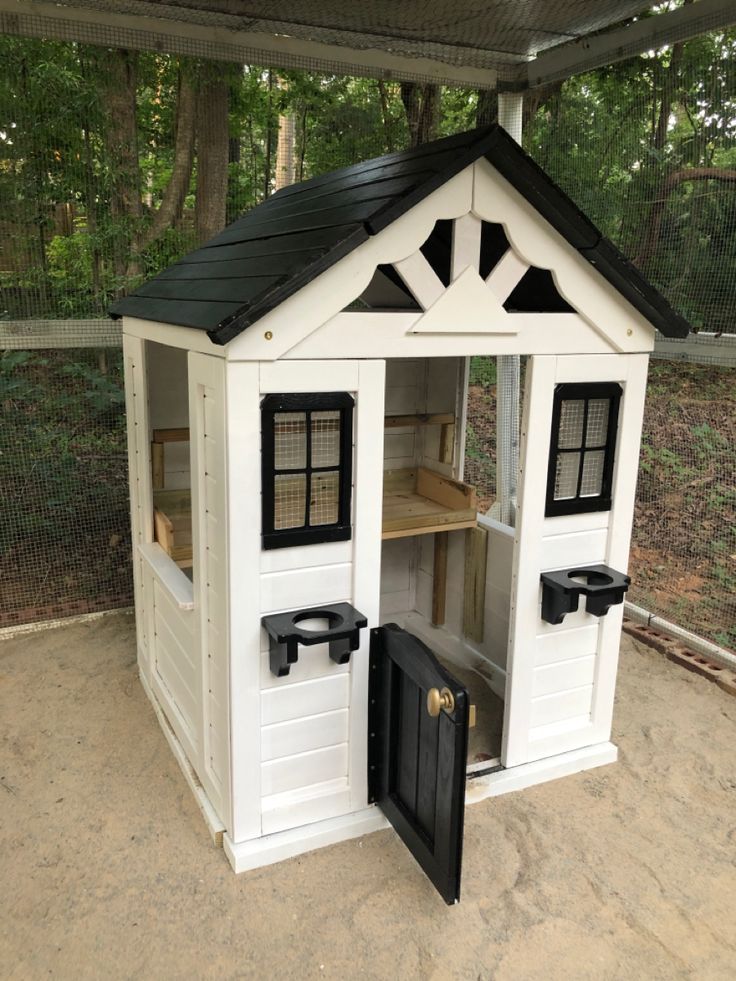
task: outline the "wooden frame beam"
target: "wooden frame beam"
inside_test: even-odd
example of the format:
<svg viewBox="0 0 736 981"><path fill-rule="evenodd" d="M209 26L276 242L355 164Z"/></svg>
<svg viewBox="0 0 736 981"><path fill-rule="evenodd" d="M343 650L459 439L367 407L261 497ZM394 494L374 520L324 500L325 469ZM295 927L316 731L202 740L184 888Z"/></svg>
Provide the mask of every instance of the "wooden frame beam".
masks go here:
<svg viewBox="0 0 736 981"><path fill-rule="evenodd" d="M698 2L637 21L625 27L579 39L544 52L523 67L520 78L521 88L531 88L569 78L573 75L627 59L643 52L695 37L709 31L725 28L736 23L736 4L731 0L698 0Z"/></svg>
<svg viewBox="0 0 736 981"><path fill-rule="evenodd" d="M465 66L435 59L383 50L317 42L288 34L241 30L227 24L242 24L242 18L222 16L222 26L177 20L166 3L156 4L142 0L128 0L125 13L118 13L103 0L97 6L83 1L77 7L72 0L65 6L31 0L0 0L0 32L14 35L72 40L88 43L110 44L102 32L113 29L119 34L121 45L135 50L150 50L291 69L308 67L313 70L389 79L414 80L487 89L495 88L498 76L494 69ZM138 8L141 13L129 13L131 8ZM444 45L451 54L452 45Z"/></svg>

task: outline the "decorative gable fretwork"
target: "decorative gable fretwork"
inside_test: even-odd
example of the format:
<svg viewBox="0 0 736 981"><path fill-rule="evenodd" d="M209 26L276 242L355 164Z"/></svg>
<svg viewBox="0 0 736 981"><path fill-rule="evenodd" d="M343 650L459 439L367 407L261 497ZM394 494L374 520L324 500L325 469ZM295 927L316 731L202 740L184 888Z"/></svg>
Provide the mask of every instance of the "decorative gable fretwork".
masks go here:
<svg viewBox="0 0 736 981"><path fill-rule="evenodd" d="M460 331L464 333L516 333L518 328L513 319L513 313L576 313L561 295L549 270L533 267L515 251L509 243L502 225L485 221L469 213L455 220L438 220L428 238L413 254L390 265L379 266L367 288L348 309L386 312L416 310L420 315L411 330L415 333L436 333ZM459 311L465 311L461 328L458 324Z"/></svg>

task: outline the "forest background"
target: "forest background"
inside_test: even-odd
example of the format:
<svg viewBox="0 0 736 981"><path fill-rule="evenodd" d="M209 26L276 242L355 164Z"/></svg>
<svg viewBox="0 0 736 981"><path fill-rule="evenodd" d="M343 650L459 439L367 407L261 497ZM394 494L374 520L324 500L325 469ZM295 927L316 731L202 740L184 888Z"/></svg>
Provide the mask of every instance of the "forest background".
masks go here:
<svg viewBox="0 0 736 981"><path fill-rule="evenodd" d="M496 93L187 59L165 54L4 37L0 39L0 321L103 318L112 299L171 264L282 185L495 120ZM719 31L524 94L524 147L698 330L736 333L736 33ZM118 350L6 351L0 355L0 486L6 505L0 517L0 572L6 588L0 624L126 604L130 601L123 403ZM719 643L736 646L736 515L733 369L653 366L640 481L635 550L638 602L690 624ZM484 421L495 409L494 365L475 363L473 373L474 430L469 441L469 464L487 500L493 496L496 439ZM670 432L678 432L688 452L671 449Z"/></svg>

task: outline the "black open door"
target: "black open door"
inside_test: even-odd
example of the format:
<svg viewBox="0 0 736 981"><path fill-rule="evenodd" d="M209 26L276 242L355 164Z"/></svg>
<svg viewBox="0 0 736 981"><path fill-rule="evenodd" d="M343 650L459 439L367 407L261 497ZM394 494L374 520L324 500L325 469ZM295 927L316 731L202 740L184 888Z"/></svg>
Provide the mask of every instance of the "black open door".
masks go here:
<svg viewBox="0 0 736 981"><path fill-rule="evenodd" d="M371 630L369 704L369 800L378 804L448 905L459 901L462 852L469 706L467 692L419 639L393 624Z"/></svg>

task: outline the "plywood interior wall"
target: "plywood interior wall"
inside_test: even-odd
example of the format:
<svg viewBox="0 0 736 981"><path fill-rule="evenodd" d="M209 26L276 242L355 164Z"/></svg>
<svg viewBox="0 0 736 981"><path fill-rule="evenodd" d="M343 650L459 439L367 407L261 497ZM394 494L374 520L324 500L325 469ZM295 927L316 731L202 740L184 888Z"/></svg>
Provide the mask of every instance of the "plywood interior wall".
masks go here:
<svg viewBox="0 0 736 981"><path fill-rule="evenodd" d="M147 341L147 356L149 416L151 430L189 427L189 417L187 351ZM187 442L167 443L165 450L164 485L166 489L188 488L190 484L190 448Z"/></svg>
<svg viewBox="0 0 736 981"><path fill-rule="evenodd" d="M459 358L428 358L424 359L389 359L386 363L385 415L390 416L457 412L463 360ZM397 615L414 611L417 606L421 542L433 536L419 536L386 541L382 543L381 590L381 618L384 623ZM440 462L440 426L409 427L385 429L383 470L391 470L424 466L448 476L456 476L458 459L459 426L455 431L456 450L452 462Z"/></svg>

